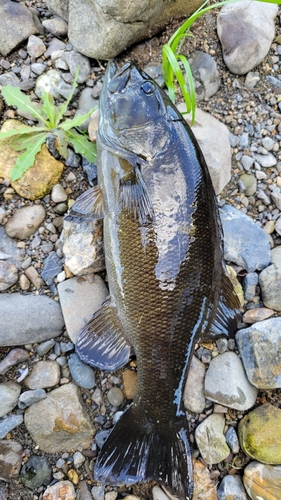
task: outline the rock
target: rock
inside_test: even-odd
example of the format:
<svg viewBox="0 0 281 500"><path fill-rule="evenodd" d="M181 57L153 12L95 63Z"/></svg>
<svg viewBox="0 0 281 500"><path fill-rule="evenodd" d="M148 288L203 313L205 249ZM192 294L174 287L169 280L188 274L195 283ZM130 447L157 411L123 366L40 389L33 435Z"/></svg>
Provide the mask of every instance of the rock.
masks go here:
<svg viewBox="0 0 281 500"><path fill-rule="evenodd" d="M69 26L68 33L70 41L77 50L88 57L97 59L106 60L113 58L132 44L160 30L170 19L178 17L187 16L198 8L200 3L195 0L189 1L185 1L177 0L169 3L163 7L163 2L158 0L146 0L140 4L136 3L125 4L121 2L102 0L97 5L95 0L91 0L86 4L70 0L69 3ZM58 0L50 0L53 2Z"/></svg>
<svg viewBox="0 0 281 500"><path fill-rule="evenodd" d="M274 314L274 310L266 308L255 308L245 312L242 319L244 323L248 323L251 324L255 323L259 321L263 321L269 318Z"/></svg>
<svg viewBox="0 0 281 500"><path fill-rule="evenodd" d="M17 268L12 262L8 261L1 261L0 259L0 291L4 291L6 290L15 284L18 280L18 272Z"/></svg>
<svg viewBox="0 0 281 500"><path fill-rule="evenodd" d="M246 155L243 155L241 161L242 164L245 170L247 171L251 168L254 163L254 158Z"/></svg>
<svg viewBox="0 0 281 500"><path fill-rule="evenodd" d="M223 228L224 238L224 259L241 266L249 272L253 272L256 270L261 270L268 266L270 259L270 250L269 239L265 232L256 225L251 218L235 208L229 205L225 205L219 210Z"/></svg>
<svg viewBox="0 0 281 500"><path fill-rule="evenodd" d="M57 184L53 186L51 194L51 198L54 203L58 203L63 202L67 200L67 194L65 190L61 184Z"/></svg>
<svg viewBox="0 0 281 500"><path fill-rule="evenodd" d="M20 81L16 74L11 72L7 72L1 75L0 76L0 85L5 86L19 87L20 85Z"/></svg>
<svg viewBox="0 0 281 500"><path fill-rule="evenodd" d="M24 173L20 180L10 182L11 185L18 194L22 197L31 200L35 200L43 197L50 192L52 186L58 182L61 176L64 167L63 163L56 160L49 152L43 143L41 150L37 155L33 166ZM10 173L15 164L20 152L13 150L10 146L11 141L8 139L4 141L0 141L0 177L7 179L10 179ZM23 124L16 120L6 120L1 129L2 132L18 128Z"/></svg>
<svg viewBox="0 0 281 500"><path fill-rule="evenodd" d="M218 490L218 500L247 500L247 496L241 479L238 475L227 475L223 478Z"/></svg>
<svg viewBox="0 0 281 500"><path fill-rule="evenodd" d="M51 285L54 281L54 278L62 271L63 267L63 263L61 259L60 259L55 251L52 251L44 260L44 267L41 276L44 280L47 285Z"/></svg>
<svg viewBox="0 0 281 500"><path fill-rule="evenodd" d="M38 355L43 357L45 355L53 348L55 344L55 340L54 339L50 339L38 345L37 350Z"/></svg>
<svg viewBox="0 0 281 500"><path fill-rule="evenodd" d="M24 409L27 407L31 406L31 405L40 401L45 398L47 394L46 393L44 389L38 388L40 389L31 390L23 392L19 398L18 405L20 409Z"/></svg>
<svg viewBox="0 0 281 500"><path fill-rule="evenodd" d="M53 97L58 98L59 96L58 87L62 82L62 80L59 72L56 70L51 69L37 79L36 84L35 92L38 97L41 97L42 95L43 90L52 95Z"/></svg>
<svg viewBox="0 0 281 500"><path fill-rule="evenodd" d="M274 166L277 164L277 161L275 157L272 153L268 153L266 154L255 154L255 158L256 160L262 167L267 168Z"/></svg>
<svg viewBox="0 0 281 500"><path fill-rule="evenodd" d="M214 481L211 480L209 470L198 460L194 460L193 463L194 485L194 491L193 498L197 500L217 500L216 486Z"/></svg>
<svg viewBox="0 0 281 500"><path fill-rule="evenodd" d="M226 433L225 432L226 441L229 446L230 447L232 452L235 454L239 453L240 448L239 443L238 437L236 431L234 427L230 426L229 426Z"/></svg>
<svg viewBox="0 0 281 500"><path fill-rule="evenodd" d="M281 311L281 265L272 264L265 268L260 274L259 278L259 282L261 289L263 302L266 307L277 311Z"/></svg>
<svg viewBox="0 0 281 500"><path fill-rule="evenodd" d="M281 410L267 403L254 409L239 422L238 431L240 445L243 451L252 458L266 464L281 464Z"/></svg>
<svg viewBox="0 0 281 500"><path fill-rule="evenodd" d="M237 355L233 352L226 352L217 356L211 360L205 379L205 396L209 399L215 402L228 407L240 410L246 410L252 407L255 403L258 390L249 383L241 361Z"/></svg>
<svg viewBox="0 0 281 500"><path fill-rule="evenodd" d="M64 326L64 322L59 304L54 300L46 296L21 295L20 293L14 293L12 294L0 294L0 301L1 318L0 327L0 346L24 345L28 343L41 342L51 338L54 338L61 334Z"/></svg>
<svg viewBox="0 0 281 500"><path fill-rule="evenodd" d="M68 26L66 22L62 18L58 16L55 16L51 19L47 19L42 21L42 24L45 29L55 36L59 37L63 37L67 36L67 32Z"/></svg>
<svg viewBox="0 0 281 500"><path fill-rule="evenodd" d="M46 47L44 43L39 37L32 35L30 35L28 40L27 47L27 51L29 55L33 58L37 58L44 54L45 50L46 52Z"/></svg>
<svg viewBox="0 0 281 500"><path fill-rule="evenodd" d="M104 500L104 486L100 485L101 486L94 486L91 490L92 495L94 500Z"/></svg>
<svg viewBox="0 0 281 500"><path fill-rule="evenodd" d="M10 351L5 358L0 361L0 375L4 375L10 368L18 364L19 363L26 361L29 357L29 353L24 349L19 348L15 348Z"/></svg>
<svg viewBox="0 0 281 500"><path fill-rule="evenodd" d="M66 44L60 40L55 37L53 37L50 42L46 51L44 55L45 59L52 57L53 60L54 54L57 58L56 53L59 51L63 52L66 47Z"/></svg>
<svg viewBox="0 0 281 500"><path fill-rule="evenodd" d="M79 68L79 73L77 82L79 83L83 83L89 78L91 71L90 63L87 57L81 55L81 53L74 51L65 51L62 56L65 62L68 64L71 75L74 77L74 76L78 66Z"/></svg>
<svg viewBox="0 0 281 500"><path fill-rule="evenodd" d="M243 280L243 284L244 294L246 300L250 301L255 297L256 293L256 287L258 284L258 274L254 272L250 272L252 273L247 273Z"/></svg>
<svg viewBox="0 0 281 500"><path fill-rule="evenodd" d="M10 237L19 239L24 240L28 238L35 233L42 223L46 215L45 208L41 205L35 205L34 205L21 208L17 210L8 221L5 227L7 233Z"/></svg>
<svg viewBox="0 0 281 500"><path fill-rule="evenodd" d="M63 230L61 235L61 239L63 243L63 250L65 257L65 263L66 265L74 275L88 274L90 272L98 272L104 269L103 236L103 228L101 220L85 220L70 216L66 216L63 225Z"/></svg>
<svg viewBox="0 0 281 500"><path fill-rule="evenodd" d="M217 32L222 45L224 61L231 72L238 75L246 74L258 65L268 53L275 34L275 25L274 20L278 11L277 5L254 4L250 1L244 1L233 4L224 5L219 14L217 20Z"/></svg>
<svg viewBox="0 0 281 500"><path fill-rule="evenodd" d="M89 120L88 127L88 131L89 139L91 142L95 142L96 140L96 136L98 128L99 120L99 111L97 108L91 115Z"/></svg>
<svg viewBox="0 0 281 500"><path fill-rule="evenodd" d="M275 205L278 209L279 211L281 208L281 193L280 189L276 186L272 186L271 191L271 197Z"/></svg>
<svg viewBox="0 0 281 500"><path fill-rule="evenodd" d="M39 361L34 365L31 373L25 380L25 385L30 389L36 389L43 388L52 387L56 386L59 382L60 378L60 368L56 361L51 361L48 360L44 361Z"/></svg>
<svg viewBox="0 0 281 500"><path fill-rule="evenodd" d="M152 499L155 500L169 500L169 498L159 486L154 486L152 489Z"/></svg>
<svg viewBox="0 0 281 500"><path fill-rule="evenodd" d="M0 440L0 480L10 482L12 478L18 477L20 470L22 458L22 454L23 450L21 444L15 441L7 440ZM0 497L1 500L1 494Z"/></svg>
<svg viewBox="0 0 281 500"><path fill-rule="evenodd" d="M78 451L74 453L73 458L73 463L75 468L79 468L85 461L85 457Z"/></svg>
<svg viewBox="0 0 281 500"><path fill-rule="evenodd" d="M31 35L37 33L38 31L30 11L24 4L15 2L9 0L1 1L0 8L0 17L1 21L0 26L0 52L4 57L11 53L15 49Z"/></svg>
<svg viewBox="0 0 281 500"><path fill-rule="evenodd" d="M8 381L0 384L0 399L1 403L0 412L0 417L4 416L12 410L17 404L18 400L21 390L21 386L18 384L12 381Z"/></svg>
<svg viewBox="0 0 281 500"><path fill-rule="evenodd" d="M83 405L79 390L73 383L68 383L48 393L47 397L43 400L29 407L25 412L24 420L26 427L32 438L40 449L48 453L55 453L63 451L74 451L79 445L83 448L88 448L91 444L94 432L91 422ZM42 415L44 415L44 426L42 426Z"/></svg>
<svg viewBox="0 0 281 500"><path fill-rule="evenodd" d="M107 398L110 404L114 406L115 408L123 404L124 398L123 394L120 388L116 387L113 387L108 391Z"/></svg>
<svg viewBox="0 0 281 500"><path fill-rule="evenodd" d="M108 291L103 281L99 275L94 275L94 280L92 275L87 276L71 278L58 284L58 291L63 314L68 334L71 340L75 343L79 332L91 318L94 313L99 309L101 305L106 299L108 295Z"/></svg>
<svg viewBox="0 0 281 500"><path fill-rule="evenodd" d="M85 87L87 88L83 89L80 95L78 103L78 108L75 114L75 116L86 114L88 112L92 109L97 107L98 104L98 100L94 99L92 96L92 89L89 87ZM92 126L93 128L93 122L90 116L80 127L83 130L87 130L88 124L89 126L90 121L92 121ZM94 111L98 112L98 108Z"/></svg>
<svg viewBox="0 0 281 500"><path fill-rule="evenodd" d="M23 420L23 415L19 414L21 415L11 415L7 417L6 417L0 421L0 439L6 438L4 437L15 428L22 424Z"/></svg>
<svg viewBox="0 0 281 500"><path fill-rule="evenodd" d="M21 267L22 263L25 256L25 250L20 248L18 248L17 243L14 239L10 238L7 234L4 227L0 226L0 253L8 255L9 261L11 261L19 270Z"/></svg>
<svg viewBox="0 0 281 500"><path fill-rule="evenodd" d="M195 430L195 439L200 452L203 458L207 464L215 464L224 460L229 454L230 450L226 443L225 437L223 433L225 424L225 419L223 414L213 413L200 423Z"/></svg>
<svg viewBox="0 0 281 500"><path fill-rule="evenodd" d="M111 431L112 430L102 430L104 431L99 431L95 436L95 441L98 447L101 449L103 445L108 437Z"/></svg>
<svg viewBox="0 0 281 500"><path fill-rule="evenodd" d="M43 495L43 500L74 500L76 499L76 495L74 487L71 481L66 480L64 481L60 481L55 484L51 486L48 486Z"/></svg>
<svg viewBox="0 0 281 500"><path fill-rule="evenodd" d="M259 72L249 72L246 76L245 81L245 85L246 87L251 89L255 87L256 85L260 80L260 76Z"/></svg>
<svg viewBox="0 0 281 500"><path fill-rule="evenodd" d="M216 194L220 194L223 189L229 181L231 176L231 152L229 140L229 132L226 126L209 114L197 108L196 111L195 121L192 127L192 131L194 134L204 155L211 177ZM181 113L186 110L186 105L182 103L176 106ZM183 115L187 122L191 125L191 113ZM216 143L217 147L213 148Z"/></svg>
<svg viewBox="0 0 281 500"><path fill-rule="evenodd" d="M257 388L272 389L281 387L281 318L273 318L257 323L248 328L239 330L236 336L236 340L238 347L249 381Z"/></svg>
<svg viewBox="0 0 281 500"><path fill-rule="evenodd" d="M183 395L183 400L185 408L192 412L199 413L203 412L206 404L204 392L205 365L195 356L193 356L187 378Z"/></svg>
<svg viewBox="0 0 281 500"><path fill-rule="evenodd" d="M195 88L197 102L213 96L218 90L220 86L221 82L216 62L210 54L196 50L195 50L188 61L190 65L192 72L193 77L195 81Z"/></svg>
<svg viewBox="0 0 281 500"><path fill-rule="evenodd" d="M87 389L92 389L96 384L95 377L95 373L93 369L88 365L81 361L76 353L70 355L68 363L69 369L72 377L75 383L80 387Z"/></svg>
<svg viewBox="0 0 281 500"><path fill-rule="evenodd" d="M52 478L52 469L46 457L34 455L29 458L23 465L20 475L21 476L21 480L26 487L31 489L35 489L43 485L47 485L51 482Z"/></svg>
<svg viewBox="0 0 281 500"><path fill-rule="evenodd" d="M242 174L239 179L240 183L241 181L245 187L245 191L244 192L246 196L251 196L255 194L257 187L257 180L255 176L251 174Z"/></svg>
<svg viewBox="0 0 281 500"><path fill-rule="evenodd" d="M252 500L261 500L259 499L268 500L280 500L281 470L281 466L277 466L265 465L255 461L251 462L245 467L244 472L243 480L245 488L248 494Z"/></svg>
<svg viewBox="0 0 281 500"><path fill-rule="evenodd" d="M25 274L28 279L36 288L40 288L44 283L43 279L40 276L36 269L32 266L31 266L26 269L25 270Z"/></svg>
<svg viewBox="0 0 281 500"><path fill-rule="evenodd" d="M123 378L123 393L125 398L129 400L133 400L135 396L137 391L137 373L134 371L129 369L125 369L122 374Z"/></svg>

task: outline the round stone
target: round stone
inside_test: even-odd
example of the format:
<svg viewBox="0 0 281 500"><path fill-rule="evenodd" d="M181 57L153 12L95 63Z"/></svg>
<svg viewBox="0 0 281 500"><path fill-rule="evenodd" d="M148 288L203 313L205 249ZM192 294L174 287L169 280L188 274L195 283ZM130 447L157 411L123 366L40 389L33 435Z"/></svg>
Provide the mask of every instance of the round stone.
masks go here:
<svg viewBox="0 0 281 500"><path fill-rule="evenodd" d="M112 387L108 392L107 397L110 404L116 407L120 406L123 402L124 401L124 397L122 392L120 388L116 387Z"/></svg>
<svg viewBox="0 0 281 500"><path fill-rule="evenodd" d="M10 237L15 238L22 240L29 238L33 234L34 234L42 223L45 217L46 213L44 207L41 205L31 205L33 206L28 206L18 209L12 217L8 221L6 225L6 232Z"/></svg>
<svg viewBox="0 0 281 500"><path fill-rule="evenodd" d="M22 481L25 486L31 489L37 488L44 484L47 485L51 482L52 478L52 469L46 457L40 456L35 455L30 457L26 463L22 467L20 476Z"/></svg>

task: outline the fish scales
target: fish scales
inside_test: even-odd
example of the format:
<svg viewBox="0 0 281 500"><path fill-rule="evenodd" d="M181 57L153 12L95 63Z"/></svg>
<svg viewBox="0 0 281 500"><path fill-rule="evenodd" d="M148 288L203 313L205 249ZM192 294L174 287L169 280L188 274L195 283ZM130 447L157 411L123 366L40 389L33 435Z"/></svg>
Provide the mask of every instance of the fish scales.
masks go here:
<svg viewBox="0 0 281 500"><path fill-rule="evenodd" d="M73 206L73 212L83 210L83 200L87 199L87 211L92 196L93 216L100 217L101 209L95 210L102 198L104 215L104 243L110 298L80 333L76 348L82 360L102 369L114 370L128 361L132 345L137 358L138 372L138 389L132 404L118 422L101 450L95 469L95 478L107 484L117 484L154 480L164 485L181 499L192 498L193 487L191 450L189 442L188 425L182 402L182 394L195 343L201 338L205 340L234 334L238 318L239 302L226 275L222 255L222 239L215 194L204 158L190 129L164 92L145 74L129 62L118 71L115 63L110 62L107 69L100 101L100 120L97 144L99 188L92 190Z"/></svg>

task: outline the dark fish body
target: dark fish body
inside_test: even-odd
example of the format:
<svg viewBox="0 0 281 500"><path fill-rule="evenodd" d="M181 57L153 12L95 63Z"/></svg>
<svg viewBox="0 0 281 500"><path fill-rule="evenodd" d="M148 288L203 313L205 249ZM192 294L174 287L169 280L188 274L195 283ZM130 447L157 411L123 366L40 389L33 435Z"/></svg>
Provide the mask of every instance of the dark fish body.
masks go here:
<svg viewBox="0 0 281 500"><path fill-rule="evenodd" d="M102 216L100 203L103 199L104 225L104 243L110 298L81 332L77 344L77 352L84 361L102 369L113 370L127 362L132 345L137 358L138 372L138 390L132 404L118 422L101 450L95 469L95 478L108 484L133 483L152 479L163 484L181 499L192 498L193 485L191 455L188 434L188 425L182 403L182 394L195 343L201 338L210 339L233 335L236 327L239 304L225 271L222 256L222 241L215 195L204 158L190 129L164 92L144 73L128 62L119 72L114 63L109 63L100 100L100 122L98 138L98 176L100 190L92 190L91 207L98 218ZM82 195L75 208L78 212L88 195Z"/></svg>

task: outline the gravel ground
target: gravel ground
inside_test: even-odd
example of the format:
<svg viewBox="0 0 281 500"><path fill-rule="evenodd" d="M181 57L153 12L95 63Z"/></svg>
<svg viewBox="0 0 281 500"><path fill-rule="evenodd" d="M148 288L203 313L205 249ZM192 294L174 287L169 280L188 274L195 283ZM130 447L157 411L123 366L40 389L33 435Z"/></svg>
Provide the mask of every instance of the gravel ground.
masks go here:
<svg viewBox="0 0 281 500"><path fill-rule="evenodd" d="M222 82L220 90L210 99L200 103L200 108L210 113L228 126L230 131L236 135L240 135L251 125L256 130L265 130L265 126L277 125L281 124L281 116L278 104L280 96L271 91L265 77L271 73L271 68L278 52L278 45L274 42L267 57L255 70L259 72L261 78L254 89L246 89L245 84L245 76L240 77L230 74L223 62L221 47L216 34L216 12L212 11L196 22L192 30L194 37L187 40L182 50L187 56L195 49L209 52L216 59ZM254 196L249 197L245 201L245 196L239 190L239 178L244 172L239 160L241 150L237 145L233 150L233 167L231 180L219 198L221 204L225 201L241 209L263 226L274 217L275 205L264 206L261 200ZM119 65L131 59L142 68L150 62L159 63L161 60L161 48L181 22L173 22L160 34L129 49L117 58ZM113 412L106 405L106 394L112 386L112 376L96 371L96 388L100 389L104 403L104 418L101 418L99 409L92 404L92 391L82 390L84 400L90 416L97 425L97 431L111 428ZM87 177L81 168L75 170L76 180L69 183L67 178L72 169L68 167L64 171L63 176L60 182L74 199L88 187ZM26 489L19 478L9 483L8 496L9 500L40 499L45 488L41 487L34 491ZM17 208L30 203L9 192L9 185L0 183L0 195L1 205L7 212L7 216L12 215ZM9 438L20 442L24 449L24 462L30 455L40 454L27 432L25 426L22 425L10 433ZM79 470L79 480L86 480L89 485L93 485L91 478L91 465L98 451L92 449L84 464ZM144 500L151 498L151 486L136 486L130 488L118 489L120 498L132 492ZM257 402L263 403L267 401L277 406L280 405L280 390L274 391L260 391ZM262 188L265 192L280 174L278 167L265 169L267 177L262 180ZM224 463L212 467L213 478L222 477L231 469L231 464ZM41 17L49 17L45 3L28 1L26 5L36 7L40 12ZM43 201L50 222L56 215L53 210L54 205L47 196ZM18 69L21 60L17 50L5 60ZM38 270L42 269L43 255L39 247L31 250L34 259L36 255ZM242 467L250 460L241 451L234 466ZM104 73L105 64L92 61L97 70L97 79L101 79ZM11 370L3 380L15 380L18 376L18 366ZM47 455L50 463L55 469L57 461L63 454ZM33 354L29 361L32 366L38 358L36 354L36 345L30 345L29 349ZM235 423L241 416L238 411L229 409L228 413ZM121 373L114 373L114 385L121 386L122 382ZM192 431L199 421L192 414L190 418ZM275 246L281 243L280 235L272 234ZM0 356L2 360L11 348L1 348ZM70 453L65 459L69 469L72 464L72 457ZM5 108L0 123L12 113ZM18 283L8 291L12 293L20 290ZM56 339L56 343L69 340L65 335ZM259 145L263 134L251 140ZM41 292L52 295L45 284ZM278 15L276 35L280 33L279 17ZM0 73L6 71L1 59ZM135 361L133 360L129 369L135 370ZM74 110L77 97L72 104ZM276 142L280 145L281 135ZM263 136L271 134L267 130ZM247 154L247 146L242 152ZM25 45L18 50L26 49ZM50 37L47 33L45 41ZM84 87L79 86L79 92Z"/></svg>

